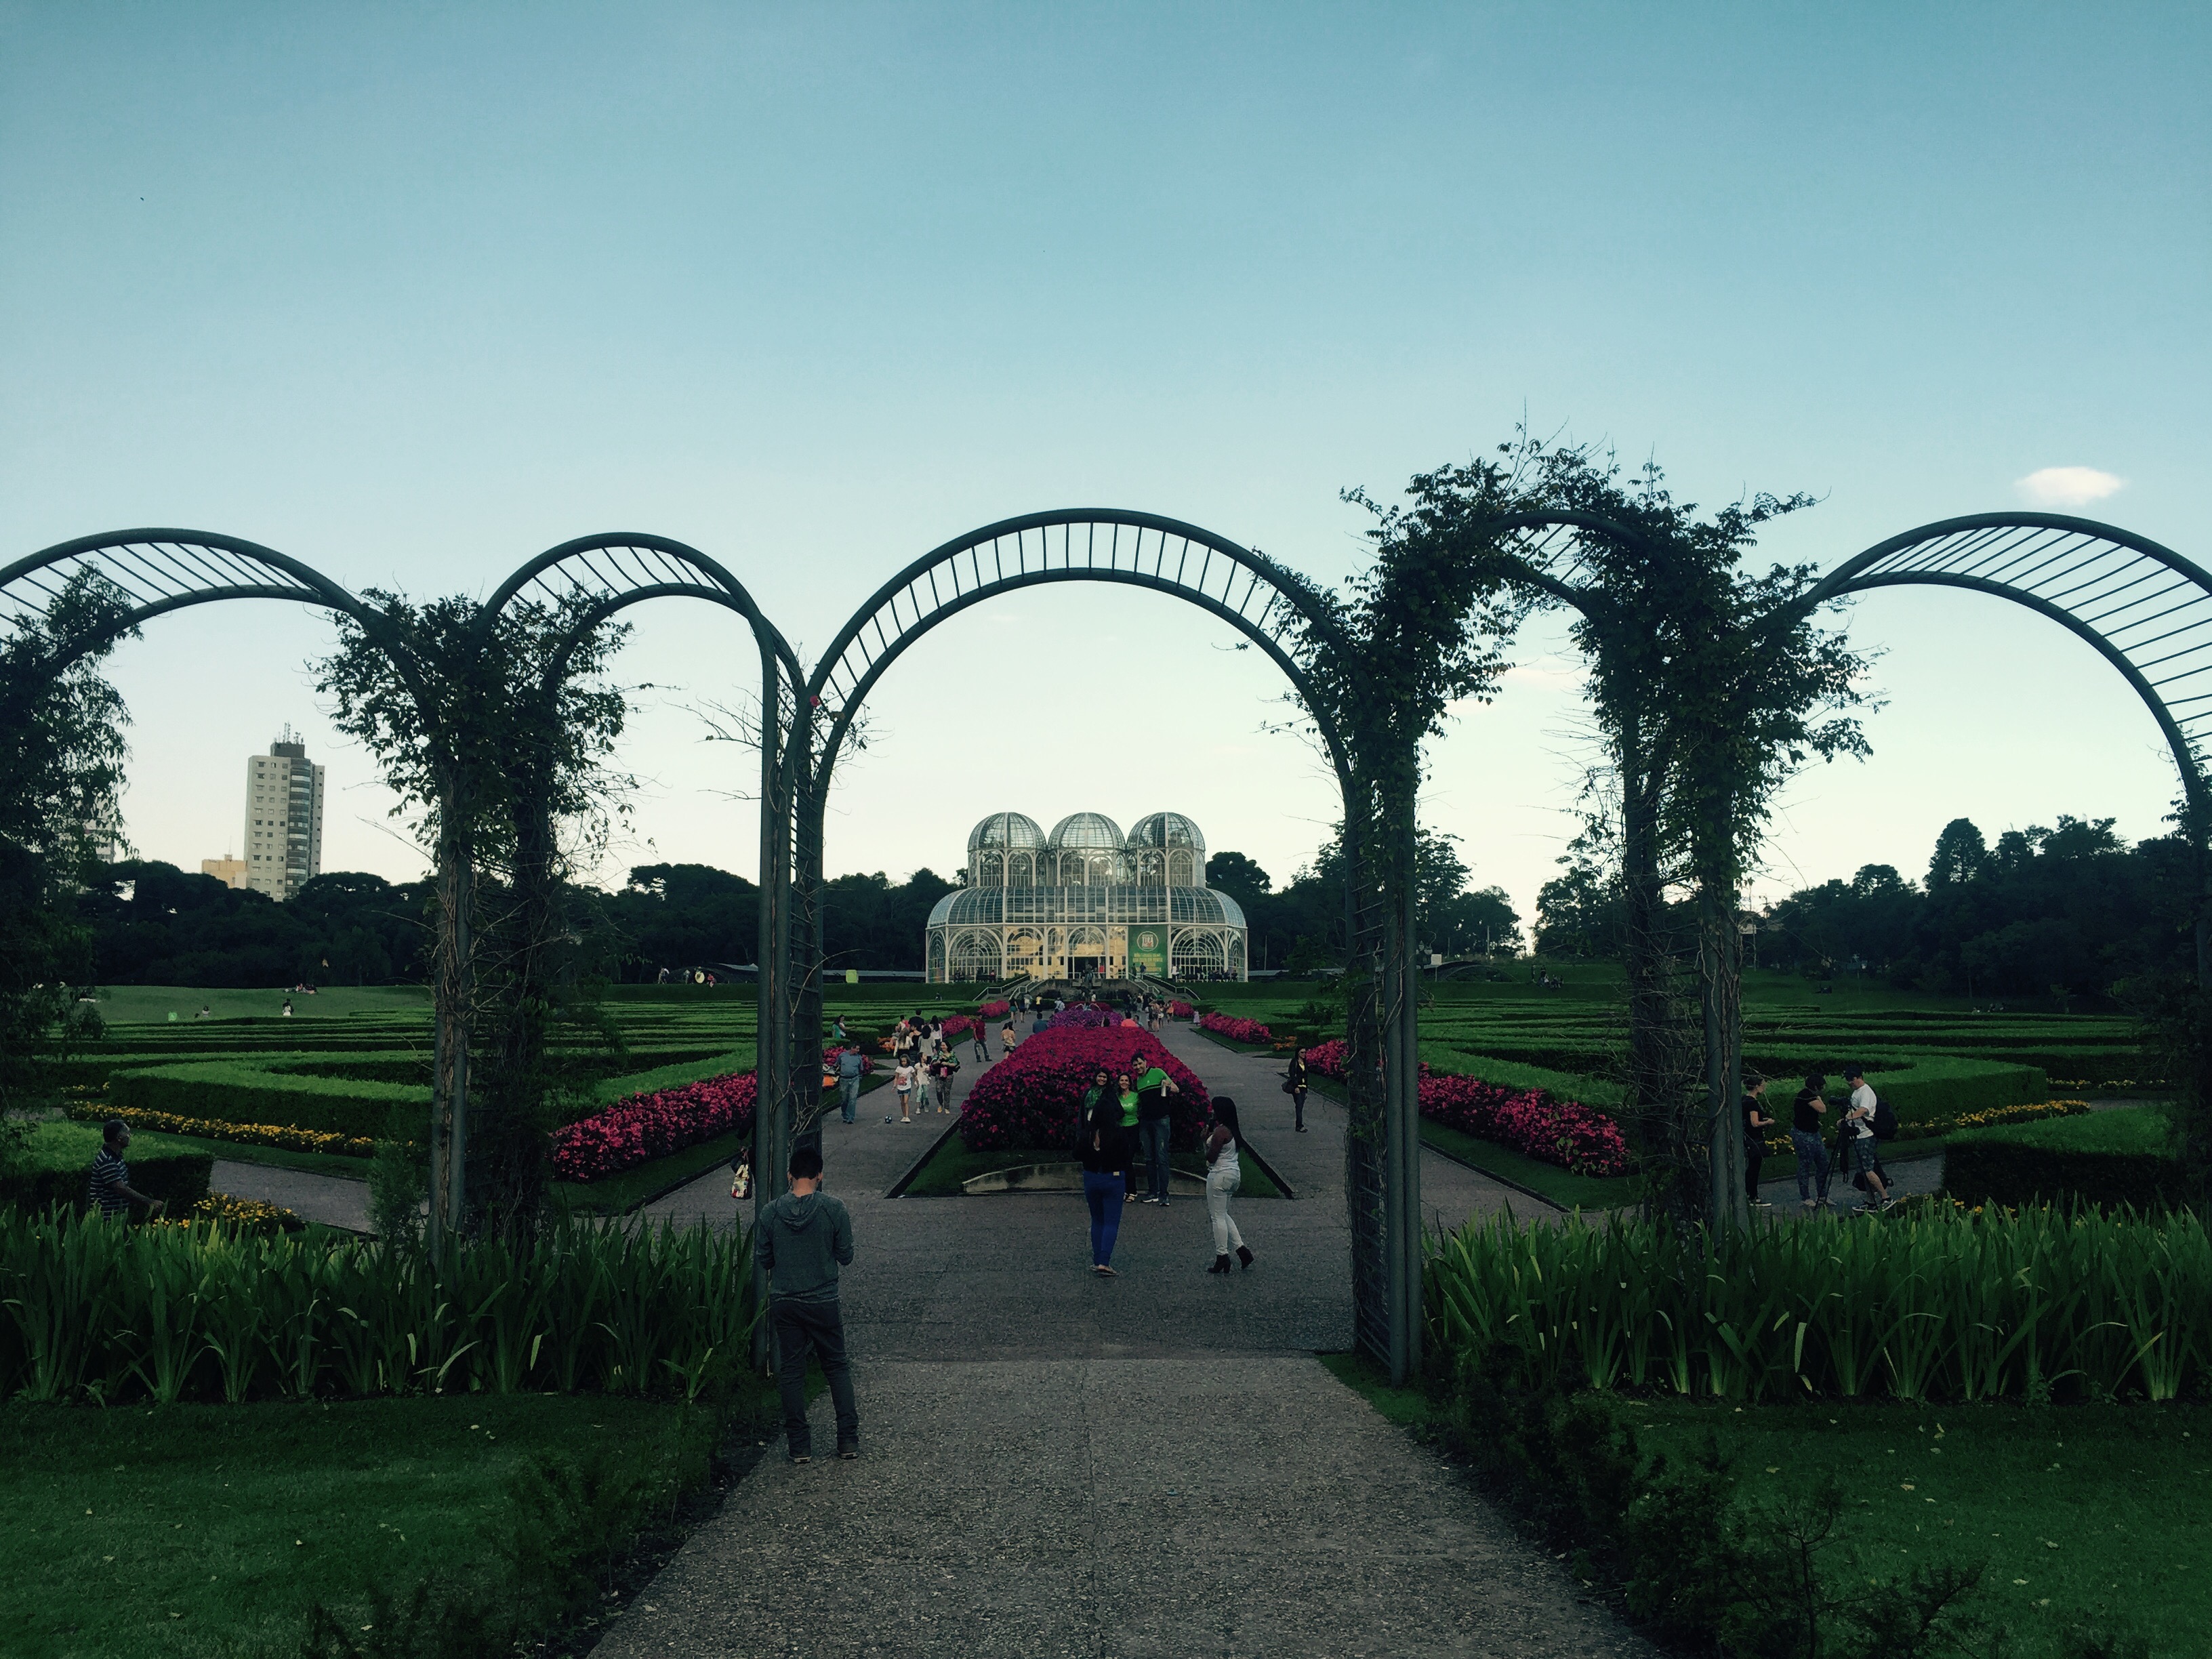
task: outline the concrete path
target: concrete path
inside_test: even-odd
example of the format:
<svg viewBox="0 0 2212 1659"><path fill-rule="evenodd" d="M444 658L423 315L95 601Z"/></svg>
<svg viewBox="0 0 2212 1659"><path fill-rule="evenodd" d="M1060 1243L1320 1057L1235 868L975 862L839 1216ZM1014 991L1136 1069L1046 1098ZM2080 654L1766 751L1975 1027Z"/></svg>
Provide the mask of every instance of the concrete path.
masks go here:
<svg viewBox="0 0 2212 1659"><path fill-rule="evenodd" d="M1236 1206L1256 1266L1224 1279L1205 1273L1213 1249L1202 1202L1127 1206L1112 1281L1088 1273L1087 1211L1075 1194L885 1200L883 1194L950 1119L886 1127L882 1109L824 1131L828 1184L853 1210L857 1258L842 1281L866 1455L838 1462L827 1395L815 1402L817 1462L797 1468L771 1450L601 1643L606 1659L653 1656L1622 1655L1650 1653L1437 1460L1377 1415L1312 1356L1351 1346L1341 1108L1313 1096L1298 1135L1277 1064L1174 1027L1163 1038L1215 1091L1236 1097L1248 1135L1299 1196ZM1447 1160L1423 1158L1424 1206L1446 1224L1528 1200ZM727 1225L734 1209L718 1173L652 1206L652 1213Z"/></svg>
<svg viewBox="0 0 2212 1659"><path fill-rule="evenodd" d="M248 1162L218 1158L213 1163L210 1189L240 1198L258 1200L291 1209L307 1220L365 1233L370 1231L367 1181L325 1176Z"/></svg>

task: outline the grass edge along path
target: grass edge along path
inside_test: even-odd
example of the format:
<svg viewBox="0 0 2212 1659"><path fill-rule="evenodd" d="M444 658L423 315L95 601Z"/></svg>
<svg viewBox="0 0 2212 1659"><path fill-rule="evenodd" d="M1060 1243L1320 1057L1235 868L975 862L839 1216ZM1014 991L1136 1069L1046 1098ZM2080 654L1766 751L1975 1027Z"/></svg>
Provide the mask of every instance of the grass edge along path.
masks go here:
<svg viewBox="0 0 2212 1659"><path fill-rule="evenodd" d="M677 1525L680 1500L708 1480L725 1416L709 1407L601 1395L445 1395L323 1402L108 1408L9 1403L0 1412L0 1552L13 1565L0 1579L0 1622L15 1659L125 1659L300 1653L311 1607L325 1604L351 1639L360 1640L377 1595L404 1604L418 1583L437 1580L447 1594L428 1613L443 1622L464 1607L484 1614L495 1634L543 1632L595 1598L594 1577L643 1541ZM748 1391L744 1414L761 1409Z"/></svg>

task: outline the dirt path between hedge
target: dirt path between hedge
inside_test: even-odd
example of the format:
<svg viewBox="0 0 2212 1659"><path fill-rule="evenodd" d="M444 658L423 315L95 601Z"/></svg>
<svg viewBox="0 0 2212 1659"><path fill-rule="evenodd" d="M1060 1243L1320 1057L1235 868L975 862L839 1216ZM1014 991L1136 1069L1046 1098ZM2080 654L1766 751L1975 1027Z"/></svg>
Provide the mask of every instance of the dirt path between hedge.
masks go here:
<svg viewBox="0 0 2212 1659"><path fill-rule="evenodd" d="M866 1455L792 1468L775 1448L634 1604L598 1650L609 1659L653 1655L1642 1655L1650 1651L1436 1458L1377 1415L1312 1356L1350 1346L1348 1245L1342 1206L1343 1110L1315 1097L1297 1135L1275 1061L1224 1049L1183 1027L1164 1040L1214 1090L1237 1097L1249 1135L1299 1197L1239 1202L1237 1213L1257 1265L1225 1279L1206 1274L1212 1248L1203 1203L1127 1206L1114 1281L1088 1273L1087 1215L1073 1194L884 1200L881 1195L949 1120L885 1126L884 1091L864 1097L860 1123L824 1132L830 1185L853 1209L858 1254L843 1285ZM1446 1225L1528 1200L1447 1160L1423 1158L1424 1207ZM653 1213L727 1224L726 1177L713 1176L653 1206ZM826 1396L815 1403L817 1448L835 1444Z"/></svg>

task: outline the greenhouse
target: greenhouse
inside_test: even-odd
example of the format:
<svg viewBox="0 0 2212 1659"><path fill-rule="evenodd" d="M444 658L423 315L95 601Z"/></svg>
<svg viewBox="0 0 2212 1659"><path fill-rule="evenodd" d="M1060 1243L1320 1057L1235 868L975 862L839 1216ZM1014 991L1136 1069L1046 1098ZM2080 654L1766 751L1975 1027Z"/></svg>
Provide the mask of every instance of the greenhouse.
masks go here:
<svg viewBox="0 0 2212 1659"><path fill-rule="evenodd" d="M1182 977L1247 977L1246 921L1236 901L1204 885L1206 847L1196 823L1177 812L1158 812L1140 819L1125 836L1111 818L1090 811L1071 814L1048 835L1027 815L1008 811L987 817L970 832L966 855L967 885L939 900L927 923L927 976L932 982L990 981L1012 976L1119 978L1133 971Z"/></svg>

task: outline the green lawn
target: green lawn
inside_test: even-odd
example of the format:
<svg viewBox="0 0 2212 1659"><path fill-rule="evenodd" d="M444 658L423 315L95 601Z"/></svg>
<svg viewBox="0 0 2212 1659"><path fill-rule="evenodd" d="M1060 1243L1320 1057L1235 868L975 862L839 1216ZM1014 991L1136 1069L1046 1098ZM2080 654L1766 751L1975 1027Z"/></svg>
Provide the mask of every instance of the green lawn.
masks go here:
<svg viewBox="0 0 2212 1659"><path fill-rule="evenodd" d="M1983 1609L2014 1628L2019 1659L2063 1655L2063 1633L2069 1623L2119 1629L2148 1639L2154 1659L2195 1659L2206 1653L2212 1590L2212 1407L2094 1406L2040 1410L2002 1405L1935 1408L1814 1402L1734 1408L1720 1403L1622 1400L1617 1408L1648 1447L1693 1453L1712 1433L1735 1462L1741 1494L1755 1500L1808 1490L1826 1475L1838 1479L1846 1495L1839 1536L1869 1572L1893 1573L1933 1562L1986 1563Z"/></svg>
<svg viewBox="0 0 2212 1659"><path fill-rule="evenodd" d="M1763 1505L1805 1494L1832 1476L1844 1492L1838 1547L1856 1558L1856 1571L1887 1576L1944 1561L1986 1567L1977 1611L2010 1627L2015 1659L2069 1659L2119 1650L2069 1647L2069 1630L2094 1629L2147 1641L2149 1659L2203 1659L2212 1598L2212 1407L2094 1406L2040 1409L2003 1405L1933 1407L1820 1401L1736 1408L1723 1402L1613 1396L1612 1408L1647 1450L1692 1457L1714 1439L1732 1461L1741 1498ZM1325 1354L1322 1364L1392 1421L1415 1426L1436 1421L1436 1408L1419 1389L1395 1389L1364 1355Z"/></svg>
<svg viewBox="0 0 2212 1659"><path fill-rule="evenodd" d="M665 1515L669 1482L681 1471L696 1479L714 1432L708 1414L671 1405L605 1397L516 1395L387 1399L327 1404L108 1409L8 1404L0 1415L0 1627L9 1659L152 1659L157 1656L255 1656L295 1653L310 1603L323 1600L359 1623L373 1588L403 1593L434 1569L475 1585L490 1605L515 1590L498 1546L515 1531L519 1506L507 1483L530 1453L559 1449L576 1457L602 1448L611 1472L659 1487ZM641 1516L609 1515L622 1532L634 1531Z"/></svg>
<svg viewBox="0 0 2212 1659"><path fill-rule="evenodd" d="M289 995L295 1020L320 1020L367 1014L419 1014L427 1021L431 1011L428 990L422 987L329 988L313 995L292 994L282 988L258 989L127 985L101 988L98 1006L103 1021L111 1024L166 1023L173 1012L181 1024L191 1024L204 1006L216 1021L250 1018L281 1020L283 1005Z"/></svg>

